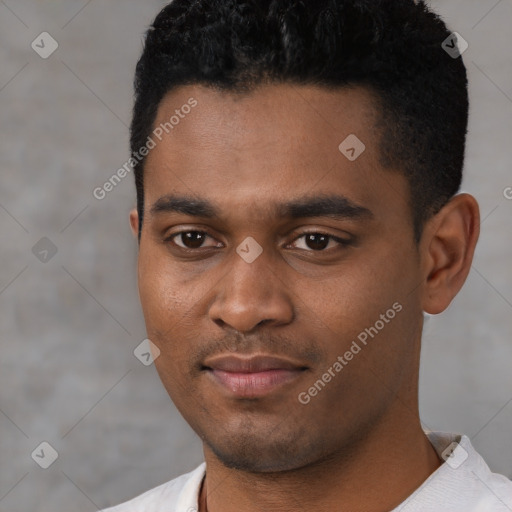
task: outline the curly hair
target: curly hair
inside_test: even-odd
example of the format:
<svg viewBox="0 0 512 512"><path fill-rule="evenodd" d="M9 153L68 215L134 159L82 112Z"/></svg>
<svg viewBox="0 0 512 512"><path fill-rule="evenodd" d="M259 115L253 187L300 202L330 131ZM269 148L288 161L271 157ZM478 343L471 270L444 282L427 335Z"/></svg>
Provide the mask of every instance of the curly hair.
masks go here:
<svg viewBox="0 0 512 512"><path fill-rule="evenodd" d="M137 64L134 83L135 95L130 142L132 154L144 145L152 130L160 101L172 89L183 85L200 84L220 90L244 93L263 83L290 83L332 88L362 86L373 92L378 104L379 154L382 167L402 172L408 180L416 242L420 239L424 222L439 210L459 189L462 177L469 108L466 70L461 56L453 58L441 46L451 34L443 20L421 0L174 0L159 13L145 35L143 52ZM140 239L144 206L144 158L134 164Z"/></svg>

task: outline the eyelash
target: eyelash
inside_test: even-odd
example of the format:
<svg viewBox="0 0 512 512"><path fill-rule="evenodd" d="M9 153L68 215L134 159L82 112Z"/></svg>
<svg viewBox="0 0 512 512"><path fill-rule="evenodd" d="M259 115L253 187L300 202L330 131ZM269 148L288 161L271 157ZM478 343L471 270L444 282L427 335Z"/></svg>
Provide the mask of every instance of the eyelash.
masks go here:
<svg viewBox="0 0 512 512"><path fill-rule="evenodd" d="M216 239L206 231L200 230L191 230L189 229L173 233L164 240L164 242L171 242L179 249L184 252L195 253L205 248L201 247L196 249L185 248L178 245L173 241L174 238L187 233L198 233L202 235L205 235L213 239ZM330 234L319 231L313 231L309 232L305 232L295 238L291 243L295 242L300 239L308 235L317 235L324 236L338 243L342 247L346 247L352 245L353 242L345 239L340 238ZM324 249L318 250L308 249L300 249L300 250L313 253L324 253L332 251L333 248L329 249ZM209 247L214 249L217 247Z"/></svg>

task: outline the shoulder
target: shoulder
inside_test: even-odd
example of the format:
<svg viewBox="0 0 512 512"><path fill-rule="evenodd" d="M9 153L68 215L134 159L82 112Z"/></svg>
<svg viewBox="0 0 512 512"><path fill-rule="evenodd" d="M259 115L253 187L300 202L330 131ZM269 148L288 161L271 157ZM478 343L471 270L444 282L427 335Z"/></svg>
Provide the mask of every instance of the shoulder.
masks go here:
<svg viewBox="0 0 512 512"><path fill-rule="evenodd" d="M206 464L204 462L192 471L152 489L138 496L131 500L111 508L101 510L100 512L159 512L164 508L170 512L186 512L190 509L197 509L197 504L199 488L205 473Z"/></svg>
<svg viewBox="0 0 512 512"><path fill-rule="evenodd" d="M440 457L445 461L424 483L420 488L407 499L397 511L409 512L437 510L443 509L447 512L510 512L512 508L512 482L503 475L492 472L484 460L472 445L470 439L465 435L436 432L428 432L428 437Z"/></svg>
<svg viewBox="0 0 512 512"><path fill-rule="evenodd" d="M459 445L464 449L463 456L465 457L467 452L467 465L464 469L468 479L472 480L476 501L481 500L482 505L489 504L493 507L488 509L496 512L501 511L509 512L512 508L512 481L504 475L492 472L487 464L479 453L477 453L467 436L462 435ZM482 511L486 509L482 506ZM461 465L463 468L464 460Z"/></svg>

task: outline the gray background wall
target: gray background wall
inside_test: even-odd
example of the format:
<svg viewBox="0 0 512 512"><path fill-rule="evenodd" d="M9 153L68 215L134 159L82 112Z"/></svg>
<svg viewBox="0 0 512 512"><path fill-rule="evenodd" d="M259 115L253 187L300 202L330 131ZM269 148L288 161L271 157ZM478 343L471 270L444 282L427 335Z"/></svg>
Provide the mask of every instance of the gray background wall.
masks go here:
<svg viewBox="0 0 512 512"><path fill-rule="evenodd" d="M201 444L171 404L152 366L146 367L133 356L133 350L146 337L135 280L136 244L128 227L128 213L136 199L131 174L100 202L91 194L127 160L133 70L141 48L142 33L165 2L124 0L0 0L0 64L1 160L0 215L1 249L0 282L0 512L92 511L123 501L195 467L202 459ZM470 76L471 112L464 189L476 195L482 210L482 234L468 283L444 315L428 319L425 331L421 380L421 413L425 427L467 433L493 469L512 478L512 300L511 229L512 200L507 200L503 191L512 186L512 80L511 45L512 0L448 0L431 2L448 23L470 43L464 57ZM30 456L43 440L49 442L60 455L50 469L42 470ZM42 59L31 47L31 42L45 30L60 44L48 59ZM31 250L44 236L49 239L56 254L44 263Z"/></svg>

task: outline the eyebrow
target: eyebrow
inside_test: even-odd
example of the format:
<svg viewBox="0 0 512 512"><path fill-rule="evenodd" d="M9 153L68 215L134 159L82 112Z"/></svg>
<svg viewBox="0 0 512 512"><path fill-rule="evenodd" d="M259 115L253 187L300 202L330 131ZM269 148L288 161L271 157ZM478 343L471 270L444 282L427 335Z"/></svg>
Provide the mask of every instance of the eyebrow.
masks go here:
<svg viewBox="0 0 512 512"><path fill-rule="evenodd" d="M325 217L342 220L351 219L369 219L374 217L373 213L367 208L357 204L345 196L337 195L320 195L316 196L306 196L281 203L274 203L269 206L277 217L288 218L294 218ZM221 211L219 207L210 201L202 198L191 196L166 195L158 199L150 209L150 215L154 216L164 213L178 213L191 216L211 219L221 217Z"/></svg>

